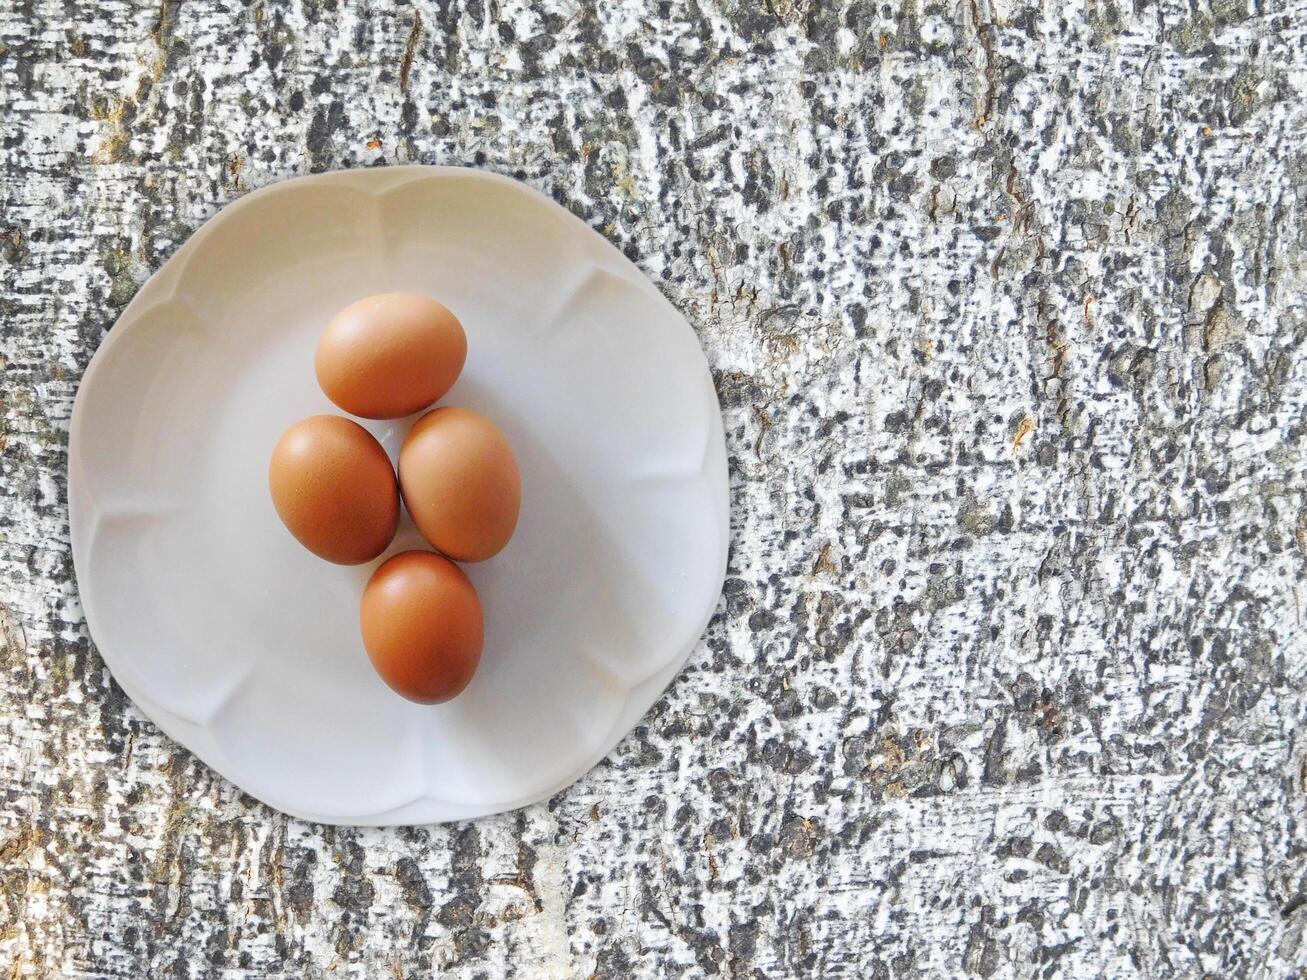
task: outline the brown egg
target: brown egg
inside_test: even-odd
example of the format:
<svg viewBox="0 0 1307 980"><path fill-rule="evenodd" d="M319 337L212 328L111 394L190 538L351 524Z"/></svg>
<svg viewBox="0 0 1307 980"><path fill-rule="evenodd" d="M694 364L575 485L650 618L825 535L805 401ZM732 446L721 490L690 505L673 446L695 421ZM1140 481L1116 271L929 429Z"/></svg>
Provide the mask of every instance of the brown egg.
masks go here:
<svg viewBox="0 0 1307 980"><path fill-rule="evenodd" d="M269 486L274 504L283 523L301 544L320 557L339 564L361 564L381 555L395 535L399 515L399 502L395 475L387 454L373 436L355 422L338 416L319 415L300 420L286 432L274 448L269 467Z"/></svg>
<svg viewBox="0 0 1307 980"><path fill-rule="evenodd" d="M502 432L491 421L466 408L450 407L430 411L415 423L402 446L399 461L399 476L403 500L419 532L440 552L459 561L480 561L495 555L506 545L515 530L520 506L520 477L514 454Z"/></svg>
<svg viewBox="0 0 1307 980"><path fill-rule="evenodd" d="M378 568L364 590L360 618L363 643L377 672L392 689L409 700L427 704L447 701L460 693L469 684L480 660L484 629L482 610L476 591L464 573L450 561L431 552L410 551L392 557Z"/></svg>
<svg viewBox="0 0 1307 980"><path fill-rule="evenodd" d="M344 308L332 320L318 341L315 359L316 376L323 391L338 407L353 415L373 419L398 418L418 412L442 397L457 380L466 359L466 336L458 319L443 305L427 297L408 293L386 293L365 298Z"/></svg>

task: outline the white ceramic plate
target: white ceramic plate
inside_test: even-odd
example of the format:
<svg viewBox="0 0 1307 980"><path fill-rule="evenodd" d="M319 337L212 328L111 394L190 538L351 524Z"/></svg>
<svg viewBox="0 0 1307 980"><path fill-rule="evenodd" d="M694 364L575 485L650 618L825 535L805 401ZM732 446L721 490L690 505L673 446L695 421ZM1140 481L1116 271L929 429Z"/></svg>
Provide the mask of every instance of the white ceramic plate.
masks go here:
<svg viewBox="0 0 1307 980"><path fill-rule="evenodd" d="M713 612L724 577L728 538L728 483L722 422L708 367L692 328L626 258L564 208L510 179L464 169L404 167L334 173L288 181L248 195L212 218L145 284L93 357L75 402L69 449L69 500L73 553L85 616L100 651L120 685L161 728L251 795L293 815L328 823L407 825L473 817L528 804L557 792L589 770L636 724L685 662ZM330 566L300 547L278 521L265 485L268 457L281 432L304 415L337 411L316 386L312 358L317 336L334 311L367 294L396 290L426 292L452 307L467 328L470 349L463 377L441 403L467 405L499 423L515 446L523 476L523 507L516 537L498 557L466 568L482 598L488 628L480 670L465 694L443 706L417 706L395 696L374 673L358 638L358 600L374 566ZM411 421L366 424L394 456ZM390 554L423 545L406 517Z"/></svg>

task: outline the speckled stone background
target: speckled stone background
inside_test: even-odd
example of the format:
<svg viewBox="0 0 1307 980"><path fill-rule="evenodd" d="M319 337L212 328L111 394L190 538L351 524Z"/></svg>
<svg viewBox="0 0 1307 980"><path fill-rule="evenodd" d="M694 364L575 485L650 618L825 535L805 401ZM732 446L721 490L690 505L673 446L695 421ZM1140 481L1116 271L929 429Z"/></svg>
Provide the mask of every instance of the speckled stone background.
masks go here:
<svg viewBox="0 0 1307 980"><path fill-rule="evenodd" d="M1301 0L626 1L364 0L6 0L0 12L0 492L0 791L0 969L6 977L771 977L1296 976L1307 964L1307 633L1307 4ZM570 208L633 257L696 327L718 382L732 464L733 550L722 607L682 677L606 763L545 805L469 824L392 831L320 828L286 818L241 795L148 724L112 682L85 630L71 566L64 494L66 427L81 370L135 288L204 220L249 189L305 172L406 162L477 165L522 178Z"/></svg>

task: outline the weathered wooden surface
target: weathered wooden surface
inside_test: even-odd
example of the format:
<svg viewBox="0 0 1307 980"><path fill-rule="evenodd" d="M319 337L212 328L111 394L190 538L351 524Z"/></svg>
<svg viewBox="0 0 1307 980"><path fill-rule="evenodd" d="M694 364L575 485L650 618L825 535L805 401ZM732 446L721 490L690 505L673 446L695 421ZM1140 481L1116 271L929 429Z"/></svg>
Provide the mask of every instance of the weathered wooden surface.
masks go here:
<svg viewBox="0 0 1307 980"><path fill-rule="evenodd" d="M0 287L3 687L0 691L0 966L8 976L422 976L625 977L1172 976L1289 975L1307 965L1307 732L1307 497L1307 149L1307 4L1303 0L843 2L439 2L14 0L0 8ZM80 371L134 288L203 220L248 189L306 171L413 161L487 166L542 188L626 249L696 325L718 379L733 466L734 546L723 606L689 667L643 725L595 772L545 805L473 824L396 831L327 829L287 819L245 798L152 728L115 687L91 645L75 599L64 503L65 430Z"/></svg>

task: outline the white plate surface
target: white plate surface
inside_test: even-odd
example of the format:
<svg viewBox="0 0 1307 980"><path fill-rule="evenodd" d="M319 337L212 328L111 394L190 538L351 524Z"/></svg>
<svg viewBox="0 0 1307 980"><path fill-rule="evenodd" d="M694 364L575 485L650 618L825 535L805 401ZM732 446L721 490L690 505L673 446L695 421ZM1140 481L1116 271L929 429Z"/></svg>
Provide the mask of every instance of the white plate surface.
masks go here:
<svg viewBox="0 0 1307 980"><path fill-rule="evenodd" d="M98 648L121 686L157 725L251 795L293 815L328 823L393 825L463 819L525 805L558 792L589 770L637 723L686 661L713 612L724 577L729 529L727 470L721 418L708 367L692 328L624 256L562 207L511 179L457 168L402 167L341 172L292 180L249 194L208 221L140 290L91 361L76 399L70 440L69 497L73 552L84 612ZM523 507L516 537L498 557L466 568L482 598L488 626L481 668L465 694L443 706L415 706L395 696L374 673L359 640L358 601L374 564L349 568L325 564L298 545L279 522L267 493L266 463L280 433L302 416L336 411L315 384L312 355L318 335L334 311L368 294L398 290L429 293L457 312L470 337L466 371L441 404L466 404L498 422L515 446L523 476ZM394 456L412 420L365 424ZM423 545L405 516L391 554Z"/></svg>

